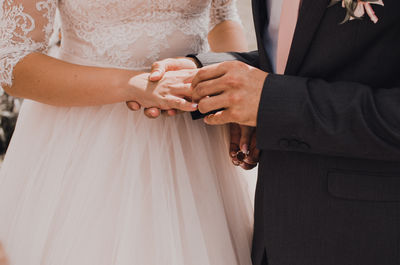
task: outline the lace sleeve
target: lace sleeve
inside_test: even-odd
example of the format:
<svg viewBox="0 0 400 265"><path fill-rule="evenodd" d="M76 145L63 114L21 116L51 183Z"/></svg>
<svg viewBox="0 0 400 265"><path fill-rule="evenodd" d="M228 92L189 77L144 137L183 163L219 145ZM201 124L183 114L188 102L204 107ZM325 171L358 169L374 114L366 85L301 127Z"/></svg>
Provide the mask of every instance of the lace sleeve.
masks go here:
<svg viewBox="0 0 400 265"><path fill-rule="evenodd" d="M54 18L57 4L57 0L0 0L0 89L5 85L12 86L13 69L18 62L27 55L33 52L47 52L48 44L53 28Z"/></svg>
<svg viewBox="0 0 400 265"><path fill-rule="evenodd" d="M215 26L224 21L229 20L235 21L241 23L237 10L236 0L212 0L211 8L210 13L210 29L214 28Z"/></svg>

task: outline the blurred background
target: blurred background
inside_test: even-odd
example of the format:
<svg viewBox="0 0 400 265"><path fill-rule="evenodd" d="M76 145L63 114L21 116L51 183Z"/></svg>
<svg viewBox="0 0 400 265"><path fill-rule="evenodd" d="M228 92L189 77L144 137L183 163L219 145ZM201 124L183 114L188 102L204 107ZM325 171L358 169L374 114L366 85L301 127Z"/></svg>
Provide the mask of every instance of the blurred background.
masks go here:
<svg viewBox="0 0 400 265"><path fill-rule="evenodd" d="M1 91L0 92L0 161L5 152L7 148L13 132L20 107L21 103L21 100L10 97ZM253 24L251 6L251 0L237 0L238 4L238 10L242 20L245 30L249 44L249 50L256 50L256 43ZM55 47L58 40L58 34L55 34L51 41L53 46Z"/></svg>
<svg viewBox="0 0 400 265"><path fill-rule="evenodd" d="M241 17L246 34L249 44L249 50L256 50L257 47L256 42L256 37L255 35L253 22L251 4L251 0L237 0L238 4L238 10Z"/></svg>

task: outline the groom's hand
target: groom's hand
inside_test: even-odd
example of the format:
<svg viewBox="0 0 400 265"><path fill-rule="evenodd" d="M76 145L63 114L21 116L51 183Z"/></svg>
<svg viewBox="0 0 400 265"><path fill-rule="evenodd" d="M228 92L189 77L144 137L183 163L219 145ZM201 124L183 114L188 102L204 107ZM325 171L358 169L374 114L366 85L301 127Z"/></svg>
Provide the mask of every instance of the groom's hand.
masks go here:
<svg viewBox="0 0 400 265"><path fill-rule="evenodd" d="M184 57L178 58L172 58L166 59L156 62L152 65L152 69L150 75L149 80L153 82L157 82L162 79L166 72L170 71L174 71L186 69L197 69L198 67L196 60L192 58ZM170 110L162 111L157 108L147 108L143 111L147 117L153 119L158 118L161 114L163 112L170 116L174 116L179 112L176 110ZM137 102L131 101L127 103L127 107L133 111L137 111L141 109L141 105Z"/></svg>
<svg viewBox="0 0 400 265"><path fill-rule="evenodd" d="M257 117L259 104L264 83L268 73L241 62L231 61L204 67L198 72L192 83L194 89L193 96L194 101L199 103L199 109L201 113L209 113L209 112L222 109L222 110L205 118L205 122L211 125L215 125L231 123L236 123L249 126L256 127L257 123Z"/></svg>
<svg viewBox="0 0 400 265"><path fill-rule="evenodd" d="M250 170L256 167L259 161L260 151L256 147L256 132L255 128L246 126L242 126L237 124L232 123L230 126L230 155L232 162L235 166L239 166L246 170Z"/></svg>

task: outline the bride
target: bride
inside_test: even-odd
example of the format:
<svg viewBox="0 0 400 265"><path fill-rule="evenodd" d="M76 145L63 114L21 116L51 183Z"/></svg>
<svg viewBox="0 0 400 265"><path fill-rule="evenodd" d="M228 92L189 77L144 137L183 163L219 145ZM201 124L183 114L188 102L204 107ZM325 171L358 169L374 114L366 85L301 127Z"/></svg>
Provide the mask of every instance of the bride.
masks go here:
<svg viewBox="0 0 400 265"><path fill-rule="evenodd" d="M5 159L0 176L0 237L12 265L229 265L249 265L252 223L250 199L243 177L236 172L226 157L228 145L224 128L209 128L201 121L192 121L189 114L149 121L143 114L130 112L124 102L135 101L146 107L158 107L164 109L196 110L197 105L184 99L190 97L190 82L197 70L170 72L158 84L148 81L150 66L154 61L164 58L207 51L209 44L214 51L245 50L246 45L233 0L0 0L0 84L10 95L25 98L14 136ZM62 43L58 60L45 55L52 30L55 11L58 6L62 21Z"/></svg>

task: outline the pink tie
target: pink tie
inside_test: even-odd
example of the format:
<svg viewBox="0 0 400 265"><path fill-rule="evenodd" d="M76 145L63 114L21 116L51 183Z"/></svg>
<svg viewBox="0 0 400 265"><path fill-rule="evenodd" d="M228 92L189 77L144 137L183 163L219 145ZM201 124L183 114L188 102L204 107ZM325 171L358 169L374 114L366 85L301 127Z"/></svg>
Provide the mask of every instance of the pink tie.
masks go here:
<svg viewBox="0 0 400 265"><path fill-rule="evenodd" d="M283 0L282 12L280 20L278 39L277 58L277 74L284 74L287 63L294 34L297 22L301 0Z"/></svg>

